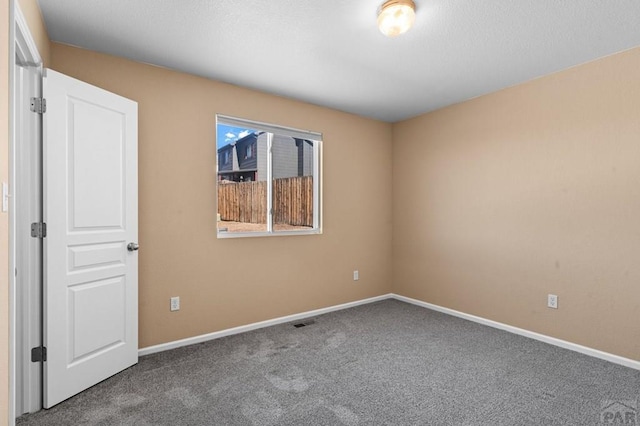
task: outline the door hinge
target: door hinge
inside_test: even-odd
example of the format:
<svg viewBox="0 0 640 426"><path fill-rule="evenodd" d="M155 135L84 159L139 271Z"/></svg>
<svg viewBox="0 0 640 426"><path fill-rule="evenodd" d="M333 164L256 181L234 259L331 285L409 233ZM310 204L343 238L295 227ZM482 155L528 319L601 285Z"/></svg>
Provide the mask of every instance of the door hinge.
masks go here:
<svg viewBox="0 0 640 426"><path fill-rule="evenodd" d="M31 226L31 237L38 238L45 238L46 236L46 223L40 222L36 222L38 223L32 223Z"/></svg>
<svg viewBox="0 0 640 426"><path fill-rule="evenodd" d="M31 98L30 110L35 113L42 114L46 112L46 99L42 98L34 97Z"/></svg>
<svg viewBox="0 0 640 426"><path fill-rule="evenodd" d="M47 360L47 351L46 347L40 346L42 347L38 347L32 348L31 353L31 362L46 362Z"/></svg>

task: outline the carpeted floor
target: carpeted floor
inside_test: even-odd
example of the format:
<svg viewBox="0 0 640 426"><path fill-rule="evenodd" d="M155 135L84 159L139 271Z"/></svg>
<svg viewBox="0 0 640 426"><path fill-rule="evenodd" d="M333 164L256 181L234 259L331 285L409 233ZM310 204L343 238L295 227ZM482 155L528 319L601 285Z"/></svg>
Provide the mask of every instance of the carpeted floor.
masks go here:
<svg viewBox="0 0 640 426"><path fill-rule="evenodd" d="M593 425L614 417L602 417L603 411L621 407L634 415L640 393L640 372L536 341L394 300L384 301L315 317L315 323L301 328L285 324L147 356L141 358L139 364L48 410L21 417L17 425L414 425Z"/></svg>

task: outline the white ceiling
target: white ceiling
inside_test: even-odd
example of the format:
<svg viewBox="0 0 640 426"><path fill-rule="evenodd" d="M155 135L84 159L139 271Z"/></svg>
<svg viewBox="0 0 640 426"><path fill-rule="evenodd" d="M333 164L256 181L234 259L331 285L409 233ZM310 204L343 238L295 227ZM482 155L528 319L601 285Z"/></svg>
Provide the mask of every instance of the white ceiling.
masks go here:
<svg viewBox="0 0 640 426"><path fill-rule="evenodd" d="M415 27L407 33L395 38L385 38L376 27L376 10L384 0L39 0L50 38L55 41L128 58L390 122L401 120L640 45L640 0L414 0L417 6Z"/></svg>

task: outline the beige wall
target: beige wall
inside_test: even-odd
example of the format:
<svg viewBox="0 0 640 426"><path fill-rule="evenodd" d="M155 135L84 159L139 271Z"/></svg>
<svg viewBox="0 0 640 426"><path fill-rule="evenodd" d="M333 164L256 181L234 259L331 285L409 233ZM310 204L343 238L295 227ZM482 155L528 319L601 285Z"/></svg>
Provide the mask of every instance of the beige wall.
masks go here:
<svg viewBox="0 0 640 426"><path fill-rule="evenodd" d="M246 89L72 47L52 43L52 68L69 75L137 101L139 105L139 217L140 267L139 304L140 348L254 322L388 293L391 287L391 125ZM215 167L215 113L323 132L324 136L324 234L312 236L250 238L216 240ZM173 313L168 310L171 296L181 296L181 311ZM360 269L360 282L352 281L353 269Z"/></svg>
<svg viewBox="0 0 640 426"><path fill-rule="evenodd" d="M8 399L9 375L9 311L8 307L9 295L8 253L9 249L8 226L8 214L0 212L0 425L7 425L9 416L8 409L9 403ZM0 0L0 140L0 182L8 182L9 132L9 42L10 36L9 31L10 25L9 0Z"/></svg>
<svg viewBox="0 0 640 426"><path fill-rule="evenodd" d="M393 289L396 293L541 333L640 361L640 261L640 115L640 48L603 59L396 124L393 136L393 247L394 267ZM547 293L559 295L559 310L546 308Z"/></svg>
<svg viewBox="0 0 640 426"><path fill-rule="evenodd" d="M17 0L18 3L28 25L32 36L43 61L43 65L46 67L50 67L50 42L41 12L37 0Z"/></svg>

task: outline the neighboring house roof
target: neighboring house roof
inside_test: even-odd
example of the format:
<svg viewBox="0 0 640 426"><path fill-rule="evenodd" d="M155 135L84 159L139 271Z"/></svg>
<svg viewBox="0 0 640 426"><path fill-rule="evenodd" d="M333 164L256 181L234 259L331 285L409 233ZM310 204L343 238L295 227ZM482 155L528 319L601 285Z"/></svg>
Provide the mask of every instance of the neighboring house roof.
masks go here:
<svg viewBox="0 0 640 426"><path fill-rule="evenodd" d="M217 152L220 153L224 151L232 148L238 144L238 143L242 142L251 138L255 138L265 132L258 132L256 133L250 133L249 135L245 136L242 138L240 138L233 142L231 142L219 148L218 148Z"/></svg>

